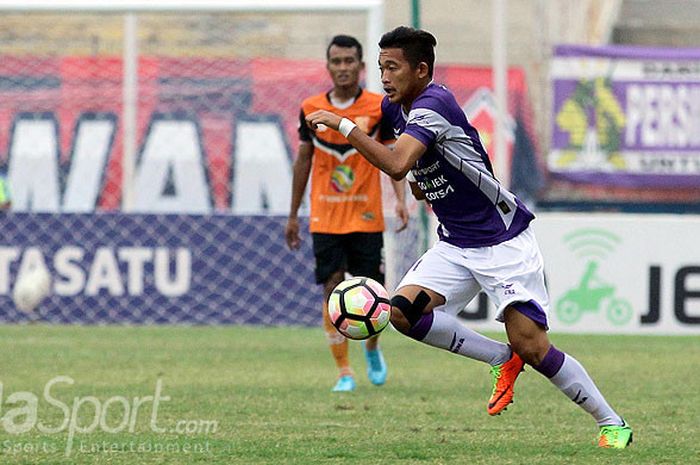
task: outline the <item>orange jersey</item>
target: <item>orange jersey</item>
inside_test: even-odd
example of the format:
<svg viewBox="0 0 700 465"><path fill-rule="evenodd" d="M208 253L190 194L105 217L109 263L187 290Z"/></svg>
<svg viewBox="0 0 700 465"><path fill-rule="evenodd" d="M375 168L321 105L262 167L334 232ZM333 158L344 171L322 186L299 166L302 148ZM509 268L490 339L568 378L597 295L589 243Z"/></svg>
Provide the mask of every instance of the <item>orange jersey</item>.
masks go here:
<svg viewBox="0 0 700 465"><path fill-rule="evenodd" d="M353 121L359 129L380 141L384 142L393 140L393 130L382 123L381 101L383 96L362 89L353 104L343 110L331 104L328 93L320 94L303 100L299 133L301 141L310 142L314 147L311 177L310 204L310 232L344 234L354 232L380 232L384 230L384 225L380 171L366 160L339 132L328 128L312 131L305 125L304 117L317 110L327 110Z"/></svg>

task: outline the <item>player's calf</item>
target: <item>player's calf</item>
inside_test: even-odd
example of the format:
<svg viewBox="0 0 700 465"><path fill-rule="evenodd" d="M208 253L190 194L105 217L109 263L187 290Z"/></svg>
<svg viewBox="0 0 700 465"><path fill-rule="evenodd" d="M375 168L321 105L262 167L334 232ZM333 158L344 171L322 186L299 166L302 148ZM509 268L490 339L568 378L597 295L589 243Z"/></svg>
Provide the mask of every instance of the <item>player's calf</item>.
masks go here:
<svg viewBox="0 0 700 465"><path fill-rule="evenodd" d="M506 308L504 315L508 341L512 349L525 363L534 367L539 366L546 355L551 345L545 328L516 306L523 307L527 306L527 303L517 303Z"/></svg>

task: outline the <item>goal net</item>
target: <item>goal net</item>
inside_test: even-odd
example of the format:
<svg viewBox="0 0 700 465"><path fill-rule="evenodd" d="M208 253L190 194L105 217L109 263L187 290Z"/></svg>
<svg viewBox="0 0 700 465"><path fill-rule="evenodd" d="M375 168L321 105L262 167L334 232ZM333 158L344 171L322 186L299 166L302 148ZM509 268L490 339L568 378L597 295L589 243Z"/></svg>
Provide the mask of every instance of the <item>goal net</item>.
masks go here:
<svg viewBox="0 0 700 465"><path fill-rule="evenodd" d="M299 106L304 97L327 90L330 84L325 68L325 45L339 31L357 36L365 44L369 87L375 82L374 50L381 27L381 1L352 2L338 9L339 2L268 1L253 9L253 2L150 2L110 2L110 8L91 2L23 2L0 2L0 173L7 178L12 198L12 211L0 215L0 322L36 320L65 323L207 323L318 324L321 293L313 278L313 260L308 233L299 252L285 250L284 231L291 187L291 164L296 155ZM393 194L386 188L386 268L389 289L416 258L422 243L420 222L414 218L408 231L394 234ZM45 267L53 277L51 294L32 315L17 311L10 295L17 278L32 267Z"/></svg>

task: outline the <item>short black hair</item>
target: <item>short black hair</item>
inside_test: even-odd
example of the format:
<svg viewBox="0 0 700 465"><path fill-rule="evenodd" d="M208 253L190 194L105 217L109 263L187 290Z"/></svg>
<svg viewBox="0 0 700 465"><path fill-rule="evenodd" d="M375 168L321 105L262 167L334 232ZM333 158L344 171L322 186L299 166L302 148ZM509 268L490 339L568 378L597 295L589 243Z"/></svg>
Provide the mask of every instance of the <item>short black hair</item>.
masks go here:
<svg viewBox="0 0 700 465"><path fill-rule="evenodd" d="M426 31L405 26L400 26L386 33L382 36L379 44L380 49L395 48L401 49L406 59L413 68L416 68L420 62L424 62L428 65L429 75L432 79L435 59L435 53L434 48L437 44L436 38L430 33Z"/></svg>
<svg viewBox="0 0 700 465"><path fill-rule="evenodd" d="M327 48L326 55L328 60L330 57L330 50L333 45L344 48L356 48L357 50L359 61L362 61L363 51L362 46L358 40L354 37L347 35L335 35L332 39Z"/></svg>

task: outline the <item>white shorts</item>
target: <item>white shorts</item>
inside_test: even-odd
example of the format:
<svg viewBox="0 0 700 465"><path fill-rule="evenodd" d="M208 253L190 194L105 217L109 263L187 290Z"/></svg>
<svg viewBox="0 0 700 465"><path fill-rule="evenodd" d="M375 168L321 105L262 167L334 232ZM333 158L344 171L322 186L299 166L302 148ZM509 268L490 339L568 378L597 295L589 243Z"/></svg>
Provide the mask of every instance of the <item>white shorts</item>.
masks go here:
<svg viewBox="0 0 700 465"><path fill-rule="evenodd" d="M541 323L543 318L546 326L549 298L545 285L542 255L531 227L527 229L511 240L492 246L477 248L460 248L440 240L421 257L403 277L397 289L409 285L418 285L432 290L442 295L446 300L445 304L435 308L454 315L460 312L477 295L480 290L484 291L497 308L496 320L502 322L504 309L512 303L533 301L544 315L535 315L534 320Z"/></svg>

